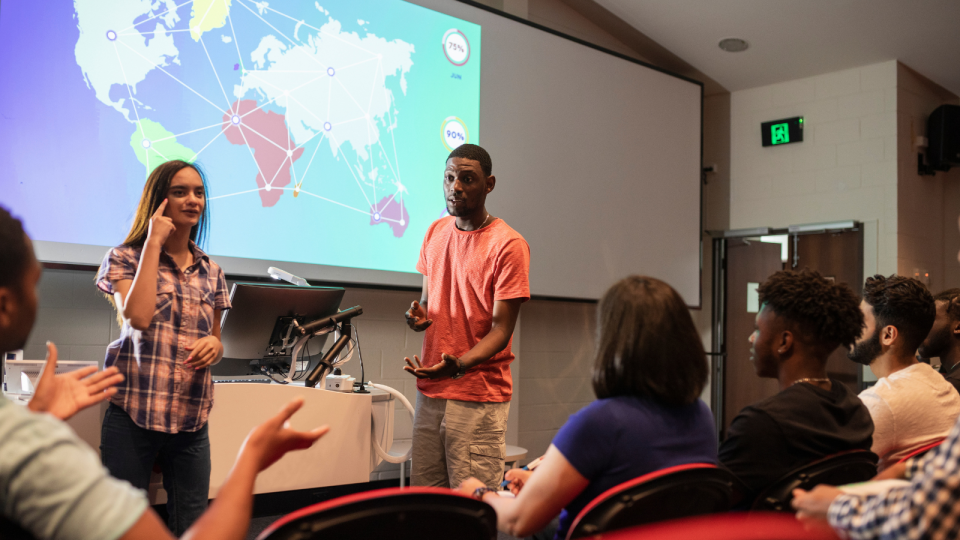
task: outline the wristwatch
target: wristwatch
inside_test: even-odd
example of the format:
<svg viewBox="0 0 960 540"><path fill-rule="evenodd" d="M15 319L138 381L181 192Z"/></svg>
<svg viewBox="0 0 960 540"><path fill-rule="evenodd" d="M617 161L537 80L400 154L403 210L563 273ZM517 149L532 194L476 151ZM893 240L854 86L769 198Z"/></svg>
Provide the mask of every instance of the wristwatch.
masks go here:
<svg viewBox="0 0 960 540"><path fill-rule="evenodd" d="M476 489L473 493L473 497L477 500L482 501L483 497L486 493L491 492L496 493L497 490L484 486Z"/></svg>
<svg viewBox="0 0 960 540"><path fill-rule="evenodd" d="M453 380L459 379L465 376L466 372L466 369L460 358L457 358L458 372L451 377L452 381Z"/></svg>

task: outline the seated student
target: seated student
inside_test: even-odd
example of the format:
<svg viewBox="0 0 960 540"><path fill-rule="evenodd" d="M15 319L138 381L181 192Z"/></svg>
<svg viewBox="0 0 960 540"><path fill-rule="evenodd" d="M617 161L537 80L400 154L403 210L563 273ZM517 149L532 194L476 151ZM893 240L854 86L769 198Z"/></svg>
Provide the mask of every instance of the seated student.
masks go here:
<svg viewBox="0 0 960 540"><path fill-rule="evenodd" d="M540 465L527 477L516 498L502 498L474 477L463 482L459 489L495 507L499 530L522 537L540 530L559 514L559 526L554 538L564 538L572 521L589 502L609 488L656 470L688 463L716 463L716 441L712 415L704 403L698 399L707 378L707 364L701 342L684 301L668 284L656 279L631 275L607 290L598 307L598 342L592 382L598 400L571 416L553 440Z"/></svg>
<svg viewBox="0 0 960 540"><path fill-rule="evenodd" d="M154 539L171 538L169 531L150 507L145 493L108 475L96 453L57 418L65 418L81 409L110 397L115 390L103 390L123 377L112 370L81 380L89 371L74 375L53 376L57 350L50 345L48 361L54 362L44 370L29 409L50 414L39 414L0 397L0 537L16 534L13 529L20 527L39 539ZM256 475L289 451L309 447L328 430L325 426L308 432L293 431L284 424L302 404L302 399L287 404L280 413L250 432L231 472L213 504L183 537L210 539L243 539L246 533L252 508L252 491ZM38 305L36 288L41 272L30 242L18 221L0 206L0 352L23 348L34 322Z"/></svg>
<svg viewBox="0 0 960 540"><path fill-rule="evenodd" d="M945 438L960 413L960 394L927 364L918 362L915 355L918 347L930 331L936 315L933 297L917 279L894 275L887 278L877 275L866 280L861 306L866 322L864 333L848 355L852 360L869 366L878 379L875 385L861 392L860 398L869 410L874 423L873 450L880 458L879 469L884 470L913 451Z"/></svg>
<svg viewBox="0 0 960 540"><path fill-rule="evenodd" d="M719 453L720 462L743 481L749 490L742 506L749 507L763 490L794 469L829 455L852 449L871 449L873 426L869 412L856 395L843 384L826 376L826 363L829 355L840 345L848 346L854 343L863 325L863 317L854 294L846 285L830 282L815 271L778 271L758 288L761 310L756 317L755 331L750 337L752 360L758 377L779 379L780 393L744 408L732 421Z"/></svg>
<svg viewBox="0 0 960 540"><path fill-rule="evenodd" d="M954 288L943 291L934 297L936 308L936 317L930 331L918 350L919 357L928 359L937 356L940 360L939 373L960 392L960 369L956 369L960 363L960 289Z"/></svg>

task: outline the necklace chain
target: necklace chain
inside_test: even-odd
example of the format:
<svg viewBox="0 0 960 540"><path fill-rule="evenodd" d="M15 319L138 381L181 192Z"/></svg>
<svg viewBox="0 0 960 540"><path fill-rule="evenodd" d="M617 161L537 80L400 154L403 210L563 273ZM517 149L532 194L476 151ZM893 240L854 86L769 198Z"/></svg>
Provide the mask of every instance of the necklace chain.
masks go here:
<svg viewBox="0 0 960 540"><path fill-rule="evenodd" d="M488 212L486 217L485 219L480 226L473 230L478 230L483 228L487 223L487 221L493 216ZM462 229L458 226L456 228L462 231L467 232ZM455 221L455 225L456 227L456 223Z"/></svg>
<svg viewBox="0 0 960 540"><path fill-rule="evenodd" d="M801 383L829 382L831 380L828 378L815 378L810 377L806 378L802 378L795 381L790 385L792 386Z"/></svg>

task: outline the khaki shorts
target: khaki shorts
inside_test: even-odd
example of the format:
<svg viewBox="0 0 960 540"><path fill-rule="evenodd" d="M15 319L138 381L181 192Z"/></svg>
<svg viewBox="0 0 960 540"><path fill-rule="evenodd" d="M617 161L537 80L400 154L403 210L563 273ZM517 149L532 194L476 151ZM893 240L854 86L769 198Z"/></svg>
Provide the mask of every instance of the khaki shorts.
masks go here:
<svg viewBox="0 0 960 540"><path fill-rule="evenodd" d="M475 477L491 488L496 488L502 482L505 453L505 435L510 402L498 403L483 403L431 398L418 392L413 431L411 485L455 488L467 478Z"/></svg>

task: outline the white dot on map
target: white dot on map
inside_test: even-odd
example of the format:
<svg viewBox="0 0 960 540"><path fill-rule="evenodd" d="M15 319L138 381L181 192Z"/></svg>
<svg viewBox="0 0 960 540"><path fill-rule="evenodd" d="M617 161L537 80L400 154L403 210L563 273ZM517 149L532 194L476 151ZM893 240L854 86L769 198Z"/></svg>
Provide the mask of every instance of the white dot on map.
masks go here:
<svg viewBox="0 0 960 540"><path fill-rule="evenodd" d="M106 36L108 40L112 41L116 40L117 36L116 32L112 31L113 30L109 30L106 32Z"/></svg>
<svg viewBox="0 0 960 540"><path fill-rule="evenodd" d="M399 223L401 226L405 226L406 223L404 219L401 219L399 222Z"/></svg>
<svg viewBox="0 0 960 540"><path fill-rule="evenodd" d="M326 71L329 76L334 76L335 74L335 69L332 67L328 67Z"/></svg>
<svg viewBox="0 0 960 540"><path fill-rule="evenodd" d="M268 184L265 186L265 190L269 192L270 190L271 192L272 186L269 184Z"/></svg>
<svg viewBox="0 0 960 540"><path fill-rule="evenodd" d="M151 146L151 142L147 139L143 139L141 143L144 148L148 148Z"/></svg>
<svg viewBox="0 0 960 540"><path fill-rule="evenodd" d="M373 216L375 221L380 221L381 217L381 216L379 212L375 212Z"/></svg>
<svg viewBox="0 0 960 540"><path fill-rule="evenodd" d="M241 119L239 115L233 115L231 118L232 123L237 125L240 124Z"/></svg>
<svg viewBox="0 0 960 540"><path fill-rule="evenodd" d="M324 130L329 131L332 129L332 124L329 122L325 122L323 126L324 128Z"/></svg>
<svg viewBox="0 0 960 540"><path fill-rule="evenodd" d="M287 157L292 157L293 151L288 149L286 152Z"/></svg>

